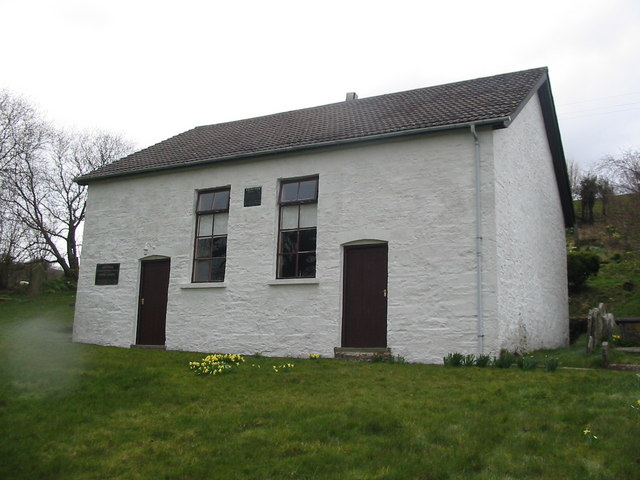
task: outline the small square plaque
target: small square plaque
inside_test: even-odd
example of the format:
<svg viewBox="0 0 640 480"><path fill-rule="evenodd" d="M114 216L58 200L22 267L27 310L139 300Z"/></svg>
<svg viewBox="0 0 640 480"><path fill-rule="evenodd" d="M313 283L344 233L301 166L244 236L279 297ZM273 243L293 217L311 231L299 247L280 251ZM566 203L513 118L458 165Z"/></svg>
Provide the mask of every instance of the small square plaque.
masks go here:
<svg viewBox="0 0 640 480"><path fill-rule="evenodd" d="M117 285L119 278L119 273L120 263L109 263L107 264L97 264L96 267L95 281L95 285Z"/></svg>
<svg viewBox="0 0 640 480"><path fill-rule="evenodd" d="M252 187L250 188L245 188L244 199L244 207L257 206L261 206L261 187Z"/></svg>

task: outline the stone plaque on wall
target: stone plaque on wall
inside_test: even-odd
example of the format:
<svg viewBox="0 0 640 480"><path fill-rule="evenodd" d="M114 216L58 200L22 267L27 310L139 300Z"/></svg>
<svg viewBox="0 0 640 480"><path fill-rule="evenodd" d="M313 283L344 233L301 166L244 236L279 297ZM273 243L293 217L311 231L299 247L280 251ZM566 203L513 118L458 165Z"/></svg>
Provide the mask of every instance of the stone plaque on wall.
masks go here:
<svg viewBox="0 0 640 480"><path fill-rule="evenodd" d="M244 199L244 207L257 206L261 206L261 187L253 187L251 188L245 188Z"/></svg>
<svg viewBox="0 0 640 480"><path fill-rule="evenodd" d="M119 273L120 263L108 263L106 264L97 264L96 267L95 281L95 285L117 285L119 278Z"/></svg>

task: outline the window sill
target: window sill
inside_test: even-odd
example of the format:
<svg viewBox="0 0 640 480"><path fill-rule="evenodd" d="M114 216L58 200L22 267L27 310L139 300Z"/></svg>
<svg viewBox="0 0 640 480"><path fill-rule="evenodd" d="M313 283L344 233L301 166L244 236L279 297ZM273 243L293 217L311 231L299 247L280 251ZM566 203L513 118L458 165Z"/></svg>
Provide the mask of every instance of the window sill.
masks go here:
<svg viewBox="0 0 640 480"><path fill-rule="evenodd" d="M321 282L316 278L290 278L286 279L278 279L268 282L268 286L292 285L317 285Z"/></svg>
<svg viewBox="0 0 640 480"><path fill-rule="evenodd" d="M226 288L226 282L211 282L209 283L195 283L183 284L179 285L179 289L201 289L222 288Z"/></svg>

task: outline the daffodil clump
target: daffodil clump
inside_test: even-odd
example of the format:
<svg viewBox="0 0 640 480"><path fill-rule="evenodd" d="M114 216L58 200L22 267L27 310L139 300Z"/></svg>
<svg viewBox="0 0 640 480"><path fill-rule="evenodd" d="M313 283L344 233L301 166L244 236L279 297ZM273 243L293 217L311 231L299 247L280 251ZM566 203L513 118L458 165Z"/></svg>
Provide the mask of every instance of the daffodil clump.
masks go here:
<svg viewBox="0 0 640 480"><path fill-rule="evenodd" d="M321 355L316 353L312 353L310 354L309 355L309 359L320 359L321 357Z"/></svg>
<svg viewBox="0 0 640 480"><path fill-rule="evenodd" d="M213 354L205 357L199 362L189 362L189 368L198 375L216 375L230 372L233 368L238 366L245 361L241 355L235 354Z"/></svg>
<svg viewBox="0 0 640 480"><path fill-rule="evenodd" d="M583 434L586 438L589 443L593 443L594 441L598 440L598 436L597 436L591 431L589 427L587 427L583 430Z"/></svg>
<svg viewBox="0 0 640 480"><path fill-rule="evenodd" d="M278 366L274 365L272 367L274 372L276 373L285 372L289 371L294 368L295 365L291 363L286 363L288 364L283 364Z"/></svg>

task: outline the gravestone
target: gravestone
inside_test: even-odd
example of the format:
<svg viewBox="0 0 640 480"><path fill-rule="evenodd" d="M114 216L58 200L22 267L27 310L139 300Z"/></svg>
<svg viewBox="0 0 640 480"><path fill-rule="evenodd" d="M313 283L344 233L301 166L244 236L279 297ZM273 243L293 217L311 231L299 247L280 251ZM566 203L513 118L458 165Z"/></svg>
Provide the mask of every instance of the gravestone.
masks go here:
<svg viewBox="0 0 640 480"><path fill-rule="evenodd" d="M31 271L31 276L29 284L29 295L34 297L43 295L43 287L46 275L44 264L40 262L33 265Z"/></svg>
<svg viewBox="0 0 640 480"><path fill-rule="evenodd" d="M607 313L605 304L600 303L598 308L590 309L588 316L587 323L588 344L587 345L587 354L593 353L593 350L601 344L603 340L610 338L613 333L615 326L615 319L613 315L609 313Z"/></svg>

